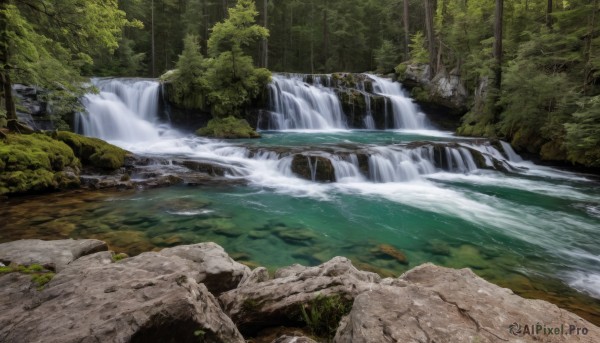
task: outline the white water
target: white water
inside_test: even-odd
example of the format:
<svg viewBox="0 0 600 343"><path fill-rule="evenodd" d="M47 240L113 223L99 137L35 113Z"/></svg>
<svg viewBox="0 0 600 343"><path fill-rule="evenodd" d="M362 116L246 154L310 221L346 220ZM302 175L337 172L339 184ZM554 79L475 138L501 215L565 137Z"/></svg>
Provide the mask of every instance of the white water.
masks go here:
<svg viewBox="0 0 600 343"><path fill-rule="evenodd" d="M590 208L599 208L598 199L570 187L549 182L509 176L493 171L478 169L469 149L481 151L488 166L493 166L495 161L518 173L539 178L586 182L584 177L523 161L507 144L501 144L509 160L490 144L462 143L444 148L444 155L448 165L442 169L431 144L412 149L402 145L370 146L363 148L368 156L367 171L361 170L358 154L331 154L315 149L304 153L328 158L334 167L336 183L322 183L301 179L292 172L292 156L262 147L256 154L245 146L188 136L166 135L158 120L158 83L150 81L96 80L96 84L101 90L100 94L87 95L85 103L88 114L79 115L79 124L84 134L105 139L136 153L167 156L184 156L188 158L212 162L230 168L229 178L245 179L254 187L295 196L308 197L320 200L337 200L350 194L387 200L416 210L457 217L482 227L490 227L509 236L538 245L560 259L577 261L559 276L573 287L600 298L595 290L600 278L600 268L591 268L585 261L594 256L585 251L578 257L573 257L573 252L556 248L565 246L564 241L586 242L586 235L598 234L593 222L563 211L548 212L532 204L516 206L512 201L458 187L462 183L477 187L483 185L524 190L560 199L565 198L587 203ZM282 97L289 100L290 115L298 118L289 121L283 120L281 128L286 129L290 123L305 123L303 129L339 128L342 123L341 117L326 111L336 108L334 99L326 96L326 90L298 83L296 79L285 79L280 84L303 88L299 96L315 100L302 102L292 93L279 88ZM577 227L578 231L566 238L563 233L567 227ZM318 165L311 165L313 180ZM295 111L302 106L308 106L309 111ZM181 215L197 215L193 213L177 213ZM326 104L333 104L330 109Z"/></svg>
<svg viewBox="0 0 600 343"><path fill-rule="evenodd" d="M271 110L270 129L275 130L303 129L318 130L347 129L346 119L337 95L329 88L320 85L316 86L307 84L298 76L292 76L273 75L273 80L270 86Z"/></svg>
<svg viewBox="0 0 600 343"><path fill-rule="evenodd" d="M147 80L101 79L93 79L92 83L99 90L99 94L87 94L83 102L87 113L78 113L75 119L75 125L76 131L85 135L113 142L125 142L129 143L146 142L153 142L159 140L167 128L158 124L159 93L160 87L159 82Z"/></svg>
<svg viewBox="0 0 600 343"><path fill-rule="evenodd" d="M373 80L373 84L374 92L389 99L391 103L393 112L394 124L394 129L410 129L417 130L426 128L426 118L425 114L419 111L411 98L406 95L399 83L370 74L366 75Z"/></svg>

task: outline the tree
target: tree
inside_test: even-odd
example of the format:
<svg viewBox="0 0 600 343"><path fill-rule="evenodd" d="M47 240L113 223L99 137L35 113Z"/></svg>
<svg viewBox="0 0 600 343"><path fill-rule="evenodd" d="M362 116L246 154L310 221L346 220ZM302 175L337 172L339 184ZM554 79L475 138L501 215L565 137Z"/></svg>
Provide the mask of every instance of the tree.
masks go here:
<svg viewBox="0 0 600 343"><path fill-rule="evenodd" d="M425 23L427 39L429 54L430 61L429 62L432 73L430 74L433 78L437 70L437 65L435 60L437 55L435 45L435 36L433 22L433 14L434 12L432 0L424 0L425 12Z"/></svg>
<svg viewBox="0 0 600 343"><path fill-rule="evenodd" d="M218 23L214 26L208 44L209 55L213 58L210 62L205 78L211 90L208 95L209 102L214 116L221 117L232 115L239 116L243 106L247 104L258 95L270 80L270 73L266 69L254 67L252 58L243 53L243 48L249 46L258 40L267 38L269 33L267 29L253 23L258 14L253 0L238 0L237 5L229 10L229 16L224 22Z"/></svg>
<svg viewBox="0 0 600 343"><path fill-rule="evenodd" d="M405 60L408 60L410 58L409 51L410 40L409 19L409 0L403 0L403 13L404 35L404 44Z"/></svg>
<svg viewBox="0 0 600 343"><path fill-rule="evenodd" d="M59 90L82 94L83 88L79 74L82 67L93 63L92 55L106 49L112 51L117 48L123 27L139 23L126 20L124 12L118 9L116 0L89 1L83 0L70 0L56 1L0 0L0 87L8 119L16 119L16 109L11 89L13 81L36 85L51 90Z"/></svg>
<svg viewBox="0 0 600 343"><path fill-rule="evenodd" d="M490 93L493 102L494 102L492 110L495 116L499 114L501 110L498 106L498 102L500 98L502 83L502 68L503 46L503 15L504 5L503 0L496 0L494 20L494 59L495 61L493 66L494 82L494 88Z"/></svg>
<svg viewBox="0 0 600 343"><path fill-rule="evenodd" d="M171 75L167 74L166 78L171 81L172 91L170 94L171 100L185 108L194 109L204 109L206 102L205 95L209 88L205 81L204 76L206 69L206 63L200 51L198 36L189 34L184 40L184 49L177 62L176 68Z"/></svg>

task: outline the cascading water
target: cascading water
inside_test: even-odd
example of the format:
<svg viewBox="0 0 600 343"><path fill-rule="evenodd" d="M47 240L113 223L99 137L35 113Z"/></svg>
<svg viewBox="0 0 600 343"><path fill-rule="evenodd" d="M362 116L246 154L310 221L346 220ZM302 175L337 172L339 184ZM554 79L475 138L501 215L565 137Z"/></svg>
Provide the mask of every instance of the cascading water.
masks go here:
<svg viewBox="0 0 600 343"><path fill-rule="evenodd" d="M371 74L367 74L368 77L373 80L373 84L374 92L389 99L391 103L394 119L394 129L425 129L426 117L424 113L418 111L418 109L410 97L408 97L402 89L400 84Z"/></svg>
<svg viewBox="0 0 600 343"><path fill-rule="evenodd" d="M271 108L270 129L275 130L303 129L316 130L347 129L347 127L341 105L339 100L335 93L329 88L322 86L317 82L317 86L306 84L301 77L292 75L288 76L278 75L273 75L273 80L270 86Z"/></svg>
<svg viewBox="0 0 600 343"><path fill-rule="evenodd" d="M133 142L154 141L159 139L163 130L158 124L158 116L160 84L156 81L136 79L93 79L92 83L99 90L99 94L87 94L83 101L86 111L77 115L75 119L75 127L78 132L88 136L95 137L109 141Z"/></svg>

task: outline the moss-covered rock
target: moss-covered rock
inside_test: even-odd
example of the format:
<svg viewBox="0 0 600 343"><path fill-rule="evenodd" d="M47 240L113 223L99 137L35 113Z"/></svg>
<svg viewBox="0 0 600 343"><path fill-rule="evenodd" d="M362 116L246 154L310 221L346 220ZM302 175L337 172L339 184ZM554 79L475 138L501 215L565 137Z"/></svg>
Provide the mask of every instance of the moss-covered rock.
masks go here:
<svg viewBox="0 0 600 343"><path fill-rule="evenodd" d="M17 134L8 134L6 139L0 142L0 194L29 193L67 188L79 185L78 173L81 165L71 149L65 144L42 134L23 135Z"/></svg>
<svg viewBox="0 0 600 343"><path fill-rule="evenodd" d="M215 138L228 139L260 138L261 136L250 126L246 120L236 118L232 116L224 118L214 118L208 122L207 126L196 131L196 135Z"/></svg>
<svg viewBox="0 0 600 343"><path fill-rule="evenodd" d="M120 148L96 138L85 137L71 132L63 131L59 131L53 135L54 138L67 144L73 151L83 164L106 170L114 170L120 168L124 165L124 160L128 152Z"/></svg>

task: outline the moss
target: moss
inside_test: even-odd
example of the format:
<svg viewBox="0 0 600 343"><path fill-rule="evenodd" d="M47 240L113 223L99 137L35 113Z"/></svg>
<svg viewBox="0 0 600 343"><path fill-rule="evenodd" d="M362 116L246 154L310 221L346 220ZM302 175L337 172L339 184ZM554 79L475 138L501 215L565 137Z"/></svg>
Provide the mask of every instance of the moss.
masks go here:
<svg viewBox="0 0 600 343"><path fill-rule="evenodd" d="M8 134L6 140L0 142L0 194L26 193L60 189L79 184L79 178L72 175L77 174L81 164L70 148L62 142L58 142L47 136L40 134L25 135L15 134ZM62 173L67 169L71 169L73 174Z"/></svg>
<svg viewBox="0 0 600 343"><path fill-rule="evenodd" d="M60 131L54 134L54 138L67 144L73 151L77 157L81 160L84 165L90 165L97 168L109 170L114 170L120 168L124 165L124 160L128 152L120 148L96 138L85 137L77 134L65 131Z"/></svg>
<svg viewBox="0 0 600 343"><path fill-rule="evenodd" d="M224 118L216 118L209 121L207 126L196 131L196 133L201 136L226 139L247 138L260 138L260 135L250 126L246 120L236 118L232 116Z"/></svg>
<svg viewBox="0 0 600 343"><path fill-rule="evenodd" d="M395 67L395 72L399 79L402 80L405 78L405 74L408 67L408 63L406 62L404 62Z"/></svg>
<svg viewBox="0 0 600 343"><path fill-rule="evenodd" d="M117 254L113 254L111 257L113 262L117 262L124 259L130 257L127 254L123 253L119 253Z"/></svg>
<svg viewBox="0 0 600 343"><path fill-rule="evenodd" d="M56 274L44 268L44 267L38 264L33 264L28 266L20 265L11 265L3 267L0 267L0 274L17 273L27 274L31 276L31 281L35 284L37 289L40 290L49 282L50 282L55 275Z"/></svg>

